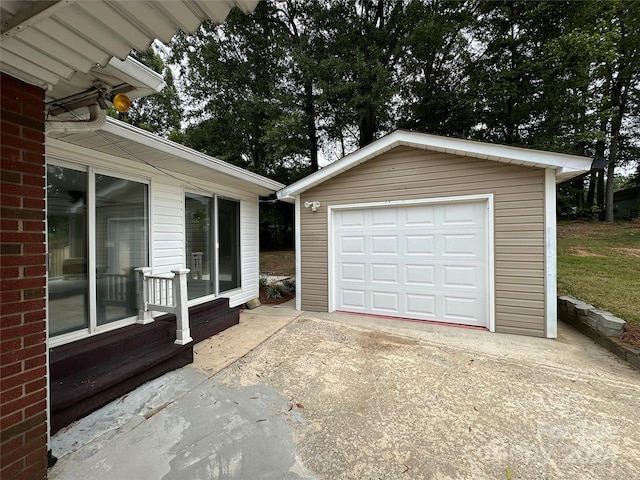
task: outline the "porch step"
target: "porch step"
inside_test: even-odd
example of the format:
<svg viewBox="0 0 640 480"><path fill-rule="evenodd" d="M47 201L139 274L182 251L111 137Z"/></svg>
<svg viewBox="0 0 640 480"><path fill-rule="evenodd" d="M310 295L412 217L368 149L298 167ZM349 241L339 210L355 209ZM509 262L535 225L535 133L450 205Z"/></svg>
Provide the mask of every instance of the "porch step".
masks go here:
<svg viewBox="0 0 640 480"><path fill-rule="evenodd" d="M103 406L148 381L193 362L193 345L238 323L240 307L230 308L228 299L221 298L189 308L191 335L195 342L183 346L174 344L176 332L176 317L171 314L156 318L154 322L144 325L136 324L50 349L51 435L72 422Z"/></svg>

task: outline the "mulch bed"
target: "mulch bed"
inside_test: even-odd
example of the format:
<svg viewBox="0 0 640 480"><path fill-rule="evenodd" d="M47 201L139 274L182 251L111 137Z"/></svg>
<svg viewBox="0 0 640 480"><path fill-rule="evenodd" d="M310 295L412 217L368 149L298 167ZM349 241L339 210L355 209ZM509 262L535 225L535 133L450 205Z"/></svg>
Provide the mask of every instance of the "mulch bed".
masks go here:
<svg viewBox="0 0 640 480"><path fill-rule="evenodd" d="M624 333L619 337L619 341L636 349L640 349L640 324L626 324Z"/></svg>

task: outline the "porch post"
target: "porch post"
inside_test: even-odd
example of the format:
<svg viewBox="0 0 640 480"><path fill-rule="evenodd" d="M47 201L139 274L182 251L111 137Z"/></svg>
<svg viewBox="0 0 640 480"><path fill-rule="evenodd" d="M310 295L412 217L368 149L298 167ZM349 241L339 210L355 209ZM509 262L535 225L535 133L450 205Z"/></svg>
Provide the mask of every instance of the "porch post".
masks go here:
<svg viewBox="0 0 640 480"><path fill-rule="evenodd" d="M148 284L145 277L153 272L151 267L141 267L135 268L136 274L136 289L137 297L138 317L137 324L147 324L153 322L152 312L147 309L148 297Z"/></svg>
<svg viewBox="0 0 640 480"><path fill-rule="evenodd" d="M187 292L187 275L191 269L179 269L171 271L174 273L173 284L174 301L176 306L176 339L174 343L184 345L193 341L190 334L189 317L187 301L188 301Z"/></svg>

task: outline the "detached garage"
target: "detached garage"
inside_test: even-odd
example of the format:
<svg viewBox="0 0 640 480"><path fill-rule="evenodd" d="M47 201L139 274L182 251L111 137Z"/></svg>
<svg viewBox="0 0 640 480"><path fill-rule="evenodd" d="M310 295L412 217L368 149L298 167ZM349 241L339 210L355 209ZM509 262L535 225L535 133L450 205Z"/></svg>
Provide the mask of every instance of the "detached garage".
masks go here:
<svg viewBox="0 0 640 480"><path fill-rule="evenodd" d="M556 338L556 264L555 235L556 183L589 171L592 160L588 158L401 131L396 131L278 192L278 198L296 203L297 309L311 311L340 311L481 327L494 331Z"/></svg>

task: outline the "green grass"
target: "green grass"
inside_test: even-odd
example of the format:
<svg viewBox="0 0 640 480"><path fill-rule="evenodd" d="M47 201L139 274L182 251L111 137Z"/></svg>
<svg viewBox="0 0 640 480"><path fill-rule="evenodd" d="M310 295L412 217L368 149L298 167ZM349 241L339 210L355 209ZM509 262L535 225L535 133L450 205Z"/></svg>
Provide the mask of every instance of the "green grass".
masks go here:
<svg viewBox="0 0 640 480"><path fill-rule="evenodd" d="M559 222L558 227L558 291L560 295L570 295L592 304L597 307L609 311L631 323L640 323L640 222L610 224L578 222Z"/></svg>

